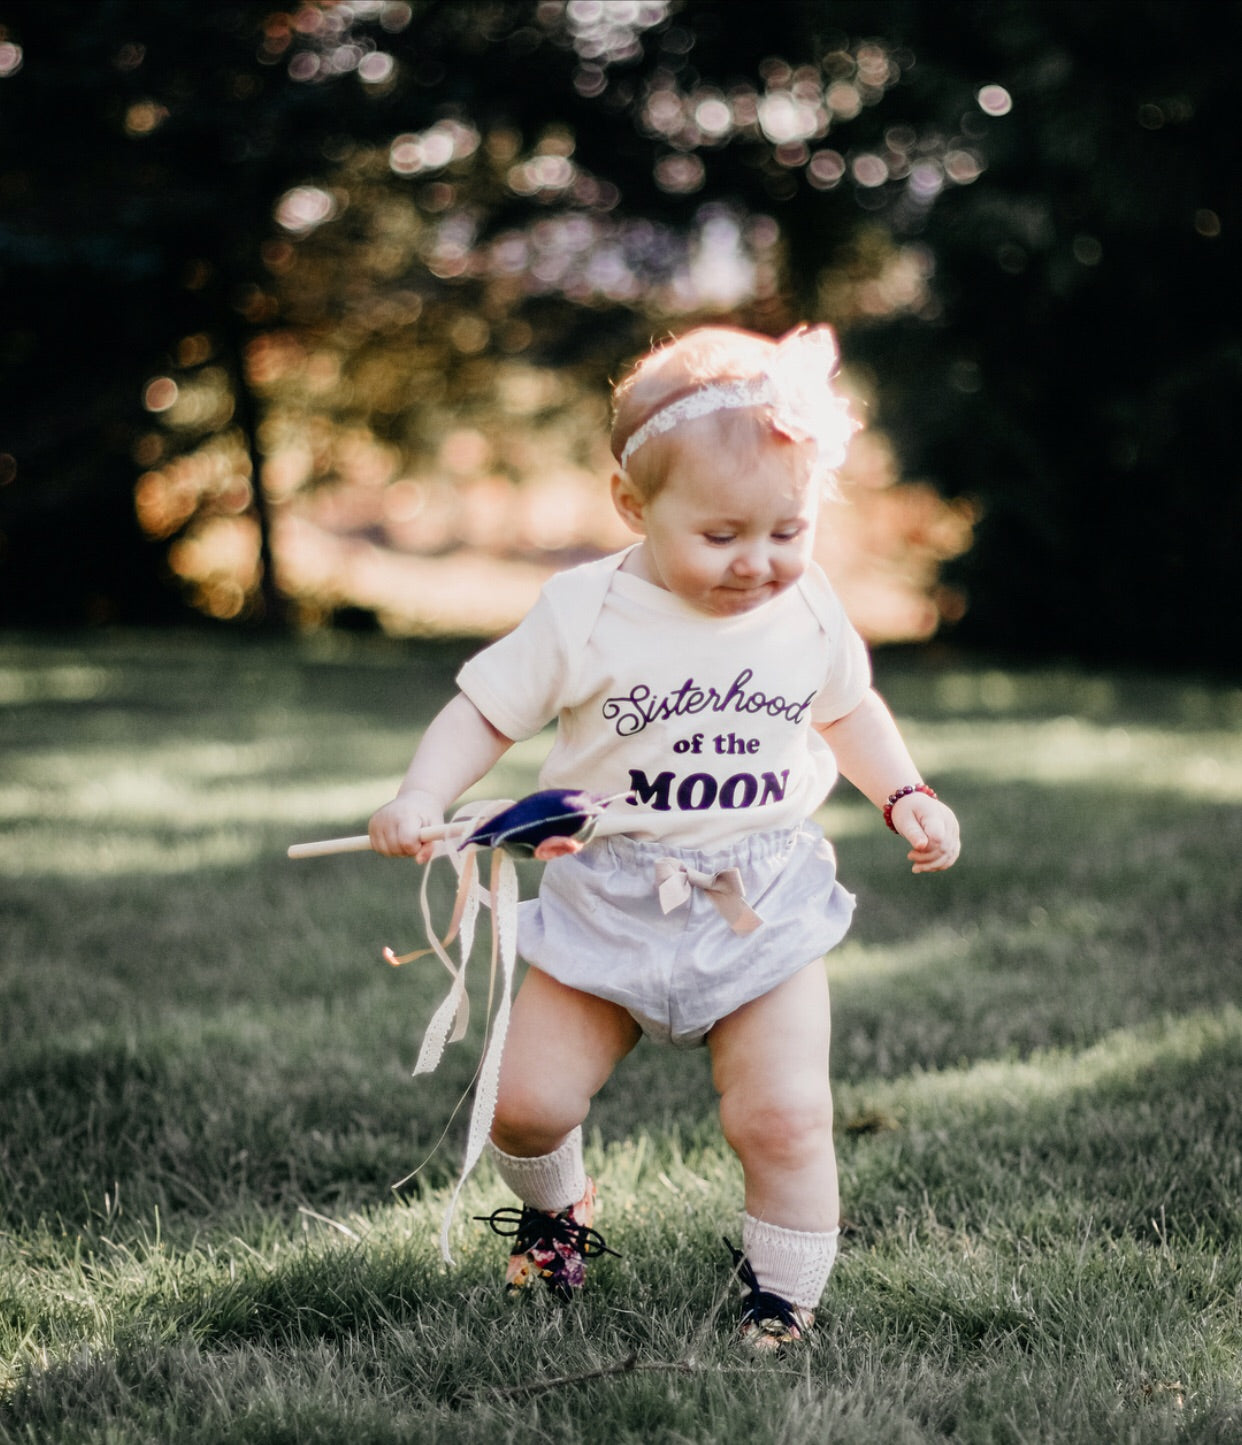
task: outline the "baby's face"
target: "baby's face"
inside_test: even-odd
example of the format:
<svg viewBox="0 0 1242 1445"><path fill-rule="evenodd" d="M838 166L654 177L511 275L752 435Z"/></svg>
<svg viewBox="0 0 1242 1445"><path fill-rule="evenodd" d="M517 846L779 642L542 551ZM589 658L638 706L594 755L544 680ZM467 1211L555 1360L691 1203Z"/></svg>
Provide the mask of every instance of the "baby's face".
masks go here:
<svg viewBox="0 0 1242 1445"><path fill-rule="evenodd" d="M613 492L623 518L645 538L634 559L636 572L707 614L724 617L747 613L778 596L802 576L811 560L820 488L811 481L806 447L772 438L743 458L718 448L683 446L668 481L653 498L644 501L622 481Z"/></svg>

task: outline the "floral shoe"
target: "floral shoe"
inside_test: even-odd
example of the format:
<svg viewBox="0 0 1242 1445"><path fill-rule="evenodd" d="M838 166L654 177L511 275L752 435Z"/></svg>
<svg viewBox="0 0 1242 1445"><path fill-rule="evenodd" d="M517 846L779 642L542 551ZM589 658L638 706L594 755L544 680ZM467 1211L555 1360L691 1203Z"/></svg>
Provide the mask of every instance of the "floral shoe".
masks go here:
<svg viewBox="0 0 1242 1445"><path fill-rule="evenodd" d="M813 1326L815 1317L810 1309L790 1302L781 1296L761 1289L754 1271L744 1254L726 1238L724 1242L732 1255L734 1269L743 1291L739 1336L743 1343L757 1352L777 1352L805 1341Z"/></svg>
<svg viewBox="0 0 1242 1445"><path fill-rule="evenodd" d="M530 1207L497 1209L491 1216L476 1216L500 1236L514 1238L514 1246L509 1258L505 1281L506 1294L516 1295L537 1279L543 1279L551 1293L563 1300L569 1300L584 1283L586 1262L603 1254L618 1255L592 1227L597 1187L588 1177L585 1194L577 1203L561 1211L543 1211Z"/></svg>

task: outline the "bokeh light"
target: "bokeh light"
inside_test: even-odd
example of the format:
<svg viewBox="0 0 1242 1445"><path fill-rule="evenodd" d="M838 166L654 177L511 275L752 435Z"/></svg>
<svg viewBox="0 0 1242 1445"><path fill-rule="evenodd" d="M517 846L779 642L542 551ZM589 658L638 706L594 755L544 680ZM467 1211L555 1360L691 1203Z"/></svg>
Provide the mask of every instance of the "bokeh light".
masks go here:
<svg viewBox="0 0 1242 1445"><path fill-rule="evenodd" d="M838 185L847 172L844 158L836 151L831 149L817 150L811 157L807 168L808 178L815 187L821 189L830 189Z"/></svg>
<svg viewBox="0 0 1242 1445"><path fill-rule="evenodd" d="M863 187L872 188L883 185L889 179L889 169L883 158L874 154L864 153L852 158L851 171L856 182Z"/></svg>
<svg viewBox="0 0 1242 1445"><path fill-rule="evenodd" d="M151 100L142 100L131 105L127 108L124 120L124 128L127 135L134 138L144 137L153 134L167 118L169 113L166 107Z"/></svg>
<svg viewBox="0 0 1242 1445"><path fill-rule="evenodd" d="M977 92L977 100L980 107L988 116L1000 117L1009 114L1014 106L1010 93L1001 85L992 83L984 86Z"/></svg>
<svg viewBox="0 0 1242 1445"><path fill-rule="evenodd" d="M155 413L167 412L176 402L179 394L179 388L173 379L165 376L152 379L147 385L143 395L143 404L148 411Z"/></svg>
<svg viewBox="0 0 1242 1445"><path fill-rule="evenodd" d="M638 121L647 135L666 142L672 150L652 164L657 186L671 194L688 194L709 184L711 152L736 142L762 141L769 149L768 189L776 200L788 200L799 173L813 190L832 190L848 177L854 181L855 198L865 210L889 209L898 224L916 224L946 186L968 186L979 178L986 164L977 142L986 123L977 115L962 116L960 135L951 136L905 124L888 127L883 148L852 152L818 144L883 99L915 57L872 40L828 52L818 65L792 66L778 57L768 57L759 67L761 86L738 80L725 92L692 78L684 87L680 72L668 67L655 70L638 100ZM1013 100L1003 87L992 84L978 91L979 106L988 115L1007 115ZM520 185L520 170L512 178Z"/></svg>
<svg viewBox="0 0 1242 1445"><path fill-rule="evenodd" d="M636 59L641 52L639 37L645 31L662 24L669 16L669 0L570 0L563 6L541 6L552 24L562 19L568 29L575 51L584 62L592 62L601 67Z"/></svg>
<svg viewBox="0 0 1242 1445"><path fill-rule="evenodd" d="M1096 237L1085 234L1081 234L1074 237L1071 248L1075 259L1082 265L1090 267L1098 265L1103 257L1103 248L1100 242Z"/></svg>
<svg viewBox="0 0 1242 1445"><path fill-rule="evenodd" d="M663 190L672 194L688 194L702 188L705 178L704 164L697 155L675 153L658 159L654 168L654 174L657 185Z"/></svg>
<svg viewBox="0 0 1242 1445"><path fill-rule="evenodd" d="M973 183L981 175L984 168L981 156L975 151L963 149L953 149L946 153L943 163L946 177L957 185L967 185Z"/></svg>
<svg viewBox="0 0 1242 1445"><path fill-rule="evenodd" d="M261 252L264 274L230 290L229 302L255 333L245 347L245 374L259 418L251 444L238 429L219 336L188 327L143 393L152 428L135 441L135 509L144 532L169 546L169 563L195 605L217 618L245 616L258 605L261 514L266 520L278 585L310 627L345 607L371 612L389 632L491 632L514 623L552 569L628 541L608 498L607 417L600 380L524 360L548 352L550 321L576 308L635 308L661 330L779 305L788 265L781 222L732 200L695 204L734 145L756 158L759 186L778 204L799 186L844 193L866 209L917 219L946 187L971 184L983 171L981 141L964 117L957 135L897 122L852 145L848 125L897 85L914 58L878 41L842 42L810 65L767 56L752 76L714 86L689 63L696 39L666 0L553 0L533 7L518 48L551 41L576 56L576 93L626 106L649 141L654 186L690 203L668 217L627 213L616 182L587 171L567 120L524 131L515 119L473 124L458 111L366 143L342 138L319 146L324 168L279 196ZM825 554L860 625L871 639L926 637L965 604L938 580L941 563L970 544L974 513L902 482L880 432L861 432L843 482L852 505L832 521ZM390 55L383 38L411 24L413 7L384 0L308 3L267 15L257 36L258 60L309 86L334 78L387 96L416 80L414 62ZM812 279L821 313L840 323L936 314L930 255L921 245L865 246ZM135 140L156 131L167 113L141 98L124 115ZM643 74L625 69L657 26L659 62ZM188 290L213 279L205 267Z"/></svg>
<svg viewBox="0 0 1242 1445"><path fill-rule="evenodd" d="M393 57L385 52L376 51L362 57L358 65L359 77L372 86L382 86L392 78L395 70L395 63Z"/></svg>
<svg viewBox="0 0 1242 1445"><path fill-rule="evenodd" d="M389 166L393 173L400 176L415 176L427 171L441 170L455 161L467 159L474 154L480 143L480 134L474 127L453 119L445 119L422 133L403 133L393 138L389 148Z"/></svg>
<svg viewBox="0 0 1242 1445"><path fill-rule="evenodd" d="M305 236L337 214L337 202L332 194L319 186L297 186L282 196L275 209L275 219L286 230L296 236Z"/></svg>

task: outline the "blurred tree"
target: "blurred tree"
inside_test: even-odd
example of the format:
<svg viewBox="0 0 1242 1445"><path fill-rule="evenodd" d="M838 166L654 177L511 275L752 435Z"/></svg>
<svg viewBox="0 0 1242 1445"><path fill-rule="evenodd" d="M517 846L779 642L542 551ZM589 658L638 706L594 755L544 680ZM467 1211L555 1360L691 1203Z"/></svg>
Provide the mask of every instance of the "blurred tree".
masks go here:
<svg viewBox="0 0 1242 1445"><path fill-rule="evenodd" d="M167 543L213 516L265 536L259 461L281 427L306 434L309 483L332 479L339 459L315 428L358 426L414 456L444 418L482 412L511 358L573 369L596 385L652 334L707 314L775 331L806 315L833 320L845 333L847 357L869 367L877 411L911 468L985 505L985 534L961 571L972 598L960 635L989 645L1192 660L1236 656L1236 608L1221 614L1238 503L1222 401L1239 361L1223 298L1235 239L1224 87L1238 4L793 0L756 6L705 0L303 0L286 11L252 0L75 3L40 0L0 12L0 264L11 314L0 369L10 407L0 444L1 620L30 622L169 615L173 592L158 581ZM255 609L244 579L199 600L221 616ZM1136 606L1132 576L1141 570L1160 594ZM276 608L270 566L248 579ZM133 525L134 473L140 510L153 545Z"/></svg>
<svg viewBox="0 0 1242 1445"><path fill-rule="evenodd" d="M944 115L956 100L966 128L989 128L986 183L945 193L921 232L935 256L940 315L930 327L899 323L850 340L884 379L887 421L912 468L982 500L985 513L974 550L951 570L965 583L971 601L959 634L962 640L1008 650L1235 668L1242 653L1242 613L1234 598L1234 560L1242 525L1233 401L1242 386L1242 340L1231 296L1239 269L1238 152L1231 130L1242 10L1237 3L1043 3L911 5L900 36L919 56L911 97Z"/></svg>
<svg viewBox="0 0 1242 1445"><path fill-rule="evenodd" d="M726 27L713 7L653 0L603 6L550 0L305 1L289 13L252 0L166 0L85 8L63 0L5 8L0 185L9 203L0 226L0 262L8 291L19 298L1 367L14 404L3 445L11 481L0 495L6 562L0 574L0 617L20 623L169 616L171 594L157 585L165 550L146 545L133 524L129 477L217 437L196 483L179 473L179 503L146 508L160 544L210 515L264 522L259 417L245 362L257 338L286 326L333 339L351 374L364 374L376 348L401 348L427 385L386 411L351 383L334 393L338 421L352 414L418 448L427 398L457 407L488 392L487 360L521 350L543 365L585 364L599 380L667 318L692 314L706 287L713 308L752 301L742 318L775 329L789 321L788 278L773 261L776 226L739 236L754 206L782 199L788 166L806 163L808 139L835 118L821 84L768 53L809 44L810 4L742 9ZM686 63L701 23L732 93L704 81ZM874 85L844 86L844 118L879 100L899 72L882 59ZM244 579L204 600L219 615L236 615L250 604ZM279 605L261 549L253 580L267 589L258 610L272 616ZM857 218L839 201L836 224L847 233ZM842 51L834 64L856 76L858 58ZM406 295L394 308L376 304L395 285ZM741 275L707 276L722 257ZM713 152L713 177L697 152Z"/></svg>
<svg viewBox="0 0 1242 1445"><path fill-rule="evenodd" d="M0 92L0 190L4 197L0 245L9 323L0 364L7 402L4 447L14 459L0 514L5 547L0 577L0 615L20 623L166 619L182 608L163 580L162 550L145 542L133 519L134 449L143 428L145 383L179 355L190 368L236 379L243 332L263 303L252 291L259 241L268 229L272 192L307 164L323 129L303 125L303 93L272 82L256 62L255 36L268 7L240 2L200 6L175 0L88 6L51 0L7 6L2 19L6 44L19 55ZM195 421L200 432L247 420L241 389L229 383Z"/></svg>

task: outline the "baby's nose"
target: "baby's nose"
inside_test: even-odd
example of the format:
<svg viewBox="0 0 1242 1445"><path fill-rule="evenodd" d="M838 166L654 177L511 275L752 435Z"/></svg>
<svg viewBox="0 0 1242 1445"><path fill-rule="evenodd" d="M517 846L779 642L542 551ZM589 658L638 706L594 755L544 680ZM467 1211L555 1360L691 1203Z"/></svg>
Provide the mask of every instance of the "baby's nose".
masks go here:
<svg viewBox="0 0 1242 1445"><path fill-rule="evenodd" d="M736 554L733 561L733 570L738 576L749 577L761 575L766 569L766 560L762 548L757 545L741 548Z"/></svg>

